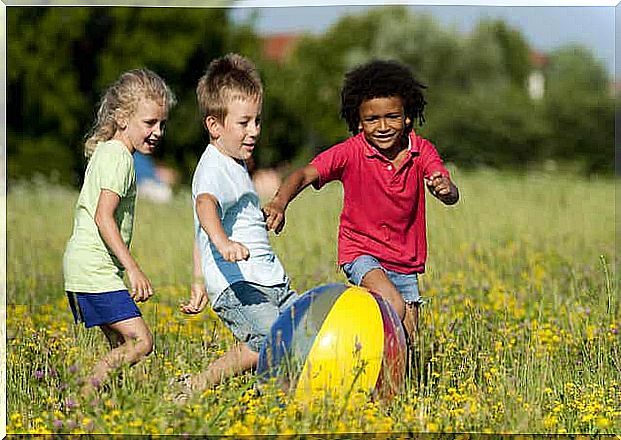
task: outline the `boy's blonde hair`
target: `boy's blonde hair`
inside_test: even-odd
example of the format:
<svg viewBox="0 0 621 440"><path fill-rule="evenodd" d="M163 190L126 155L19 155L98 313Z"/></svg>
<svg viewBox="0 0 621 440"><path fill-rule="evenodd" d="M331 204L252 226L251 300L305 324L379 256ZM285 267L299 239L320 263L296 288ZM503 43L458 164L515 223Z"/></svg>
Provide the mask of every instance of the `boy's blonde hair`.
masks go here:
<svg viewBox="0 0 621 440"><path fill-rule="evenodd" d="M137 109L139 101L144 98L152 100L165 106L167 111L176 104L176 99L173 93L160 76L148 69L144 68L130 70L122 74L117 81L108 87L100 102L96 117L95 124L87 136L84 149L85 156L90 159L98 142L110 140L118 130L117 117L121 116L128 118L132 116Z"/></svg>
<svg viewBox="0 0 621 440"><path fill-rule="evenodd" d="M208 116L213 116L223 122L227 114L229 104L232 100L250 98L262 100L263 88L259 74L253 62L238 54L231 53L211 61L204 75L199 79L196 91L198 104L203 120Z"/></svg>

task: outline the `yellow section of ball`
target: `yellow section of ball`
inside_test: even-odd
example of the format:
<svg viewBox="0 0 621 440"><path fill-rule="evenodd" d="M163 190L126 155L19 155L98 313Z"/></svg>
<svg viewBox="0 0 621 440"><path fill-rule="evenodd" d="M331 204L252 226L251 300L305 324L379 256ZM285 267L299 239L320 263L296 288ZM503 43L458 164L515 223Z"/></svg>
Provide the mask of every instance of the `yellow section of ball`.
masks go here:
<svg viewBox="0 0 621 440"><path fill-rule="evenodd" d="M326 317L307 356L302 372L299 377L295 395L297 399L309 401L322 396L327 392L335 396L343 396L351 389L374 390L381 369L384 345L383 319L377 302L366 289L351 286L342 293Z"/></svg>

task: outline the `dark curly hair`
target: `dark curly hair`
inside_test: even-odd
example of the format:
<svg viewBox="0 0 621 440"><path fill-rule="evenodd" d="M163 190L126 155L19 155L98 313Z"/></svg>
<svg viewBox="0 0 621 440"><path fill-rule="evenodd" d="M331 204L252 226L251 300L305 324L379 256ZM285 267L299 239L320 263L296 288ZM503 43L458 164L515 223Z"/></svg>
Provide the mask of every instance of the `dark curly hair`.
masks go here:
<svg viewBox="0 0 621 440"><path fill-rule="evenodd" d="M410 69L402 63L392 60L373 60L346 72L341 95L341 108L340 115L346 122L350 131L355 135L359 132L360 117L359 108L363 101L375 98L398 96L403 98L405 115L410 121L404 132L410 132L416 120L421 126L425 121L423 113L426 102L423 95L423 90L427 87L415 79Z"/></svg>

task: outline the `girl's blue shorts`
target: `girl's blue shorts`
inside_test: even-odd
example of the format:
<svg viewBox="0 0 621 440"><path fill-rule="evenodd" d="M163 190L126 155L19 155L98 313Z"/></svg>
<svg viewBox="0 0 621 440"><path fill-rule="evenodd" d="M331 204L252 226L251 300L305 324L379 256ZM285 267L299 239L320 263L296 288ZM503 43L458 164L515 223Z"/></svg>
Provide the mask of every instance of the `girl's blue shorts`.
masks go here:
<svg viewBox="0 0 621 440"><path fill-rule="evenodd" d="M85 293L67 292L70 307L76 323L83 322L87 328L109 324L141 316L141 312L127 290L121 290L112 292L96 293Z"/></svg>

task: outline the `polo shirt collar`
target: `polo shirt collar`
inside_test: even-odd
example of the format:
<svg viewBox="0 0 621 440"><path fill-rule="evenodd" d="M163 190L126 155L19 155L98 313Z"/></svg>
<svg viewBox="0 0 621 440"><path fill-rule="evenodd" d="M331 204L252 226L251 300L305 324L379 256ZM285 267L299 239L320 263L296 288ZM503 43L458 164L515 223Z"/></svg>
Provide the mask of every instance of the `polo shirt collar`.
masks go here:
<svg viewBox="0 0 621 440"><path fill-rule="evenodd" d="M365 156L369 158L375 157L379 157L383 158L384 156L380 154L378 150L366 140L362 131L356 136L359 136L362 143L363 143L365 151ZM408 135L408 150L412 156L417 155L420 151L419 138L412 129Z"/></svg>

